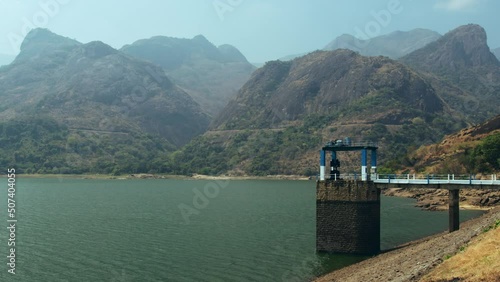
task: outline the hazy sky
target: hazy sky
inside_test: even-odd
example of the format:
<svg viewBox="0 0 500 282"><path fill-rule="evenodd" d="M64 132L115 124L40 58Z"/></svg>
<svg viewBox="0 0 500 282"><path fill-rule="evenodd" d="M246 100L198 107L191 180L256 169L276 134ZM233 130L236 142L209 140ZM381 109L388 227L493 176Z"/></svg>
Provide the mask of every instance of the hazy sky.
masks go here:
<svg viewBox="0 0 500 282"><path fill-rule="evenodd" d="M494 0L279 0L145 0L141 1L123 0L0 0L0 54L17 54L19 44L28 29L35 27L45 27L58 34L75 39L84 43L99 40L117 48L143 38L159 35L188 38L203 33L214 45L231 44L240 49L250 62L264 62L288 55L320 49L336 37L345 33L361 36L371 37L384 34L397 30L410 30L416 28L429 28L442 34L463 24L474 23L482 25L488 33L490 48L500 47L499 17L500 1Z"/></svg>

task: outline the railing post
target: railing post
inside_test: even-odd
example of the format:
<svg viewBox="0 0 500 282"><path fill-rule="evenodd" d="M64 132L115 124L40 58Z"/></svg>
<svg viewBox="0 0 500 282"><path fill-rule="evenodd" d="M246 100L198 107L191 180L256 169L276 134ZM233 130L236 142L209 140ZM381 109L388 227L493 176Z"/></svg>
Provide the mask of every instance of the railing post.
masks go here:
<svg viewBox="0 0 500 282"><path fill-rule="evenodd" d="M414 173L413 175L413 180L417 179L416 178L416 175Z"/></svg>
<svg viewBox="0 0 500 282"><path fill-rule="evenodd" d="M430 177L428 173L427 175L427 183L429 186L430 182Z"/></svg>

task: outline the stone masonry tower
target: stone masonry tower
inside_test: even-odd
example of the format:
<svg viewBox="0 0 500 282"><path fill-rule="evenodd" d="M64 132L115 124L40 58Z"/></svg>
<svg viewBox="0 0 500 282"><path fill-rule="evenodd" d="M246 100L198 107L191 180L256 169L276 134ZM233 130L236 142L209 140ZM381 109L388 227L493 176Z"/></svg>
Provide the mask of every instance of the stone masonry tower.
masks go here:
<svg viewBox="0 0 500 282"><path fill-rule="evenodd" d="M380 191L370 179L367 169L367 152L371 150L371 174L376 174L376 153L378 148L375 144L367 142L354 143L347 137L345 140L332 141L322 148L320 158L320 178L317 183L316 214L316 248L318 252L343 253L372 255L380 252ZM362 151L362 161L360 177L356 175L344 175L339 173L340 162L337 158L337 151ZM330 173L328 180L325 174L326 162L326 152L331 152Z"/></svg>

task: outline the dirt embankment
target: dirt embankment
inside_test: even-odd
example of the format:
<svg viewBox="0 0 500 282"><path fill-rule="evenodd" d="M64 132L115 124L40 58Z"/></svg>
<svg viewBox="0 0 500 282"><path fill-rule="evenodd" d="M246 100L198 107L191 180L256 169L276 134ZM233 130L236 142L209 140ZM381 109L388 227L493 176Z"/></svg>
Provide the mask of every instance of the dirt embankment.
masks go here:
<svg viewBox="0 0 500 282"><path fill-rule="evenodd" d="M485 230L500 219L500 206L491 210L481 217L471 220L462 224L460 230L451 233L445 232L429 237L403 245L397 249L384 253L375 257L341 269L326 275L317 279L316 282L337 281L347 282L368 281L419 281L434 268L455 254L466 248L468 243L477 236L484 233ZM498 249L493 249L489 252L498 252ZM450 280L453 281L469 281L467 280ZM448 280L436 280L439 281L450 281ZM494 272L495 269L488 269Z"/></svg>
<svg viewBox="0 0 500 282"><path fill-rule="evenodd" d="M477 282L481 281L500 282L500 227L500 221L497 221L489 231L476 237L465 247L461 248L458 254L449 258L439 265L423 278L420 282L451 281L462 281Z"/></svg>
<svg viewBox="0 0 500 282"><path fill-rule="evenodd" d="M417 200L416 206L426 210L448 210L448 190L440 189L410 189L392 188L390 189L385 189L381 192L387 196L403 197L408 198L413 198ZM460 189L460 207L464 209L490 209L500 204L500 190L494 190L464 189Z"/></svg>

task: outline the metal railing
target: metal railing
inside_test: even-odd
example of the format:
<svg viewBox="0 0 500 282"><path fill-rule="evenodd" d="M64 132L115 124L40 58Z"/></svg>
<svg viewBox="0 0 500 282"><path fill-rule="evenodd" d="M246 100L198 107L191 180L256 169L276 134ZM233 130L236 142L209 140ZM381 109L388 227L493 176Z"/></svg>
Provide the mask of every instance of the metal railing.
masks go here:
<svg viewBox="0 0 500 282"><path fill-rule="evenodd" d="M375 174L376 175L371 175L371 179L376 183L401 184L419 184L423 185L436 184L448 184L471 185L500 185L500 182L497 175L490 175L489 177L472 175L461 175L449 174L445 175L439 174L430 174L426 175L422 174Z"/></svg>
<svg viewBox="0 0 500 282"><path fill-rule="evenodd" d="M342 174L326 175L326 180L328 181L355 180L362 181L370 179L375 183L384 184L410 184L423 185L446 184L469 185L500 185L500 181L497 175L493 175L485 176L449 174L445 175L441 174L427 174L429 175L421 174L370 174L364 175L364 180L362 174Z"/></svg>

